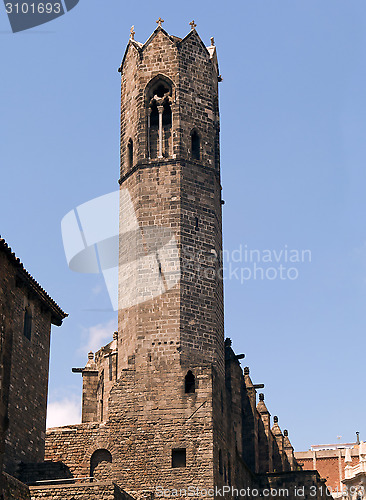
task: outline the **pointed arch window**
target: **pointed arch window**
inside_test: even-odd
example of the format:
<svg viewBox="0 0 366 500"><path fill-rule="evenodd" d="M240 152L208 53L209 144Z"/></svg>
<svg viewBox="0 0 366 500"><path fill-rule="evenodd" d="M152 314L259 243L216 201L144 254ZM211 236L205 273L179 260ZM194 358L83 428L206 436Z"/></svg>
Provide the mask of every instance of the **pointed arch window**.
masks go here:
<svg viewBox="0 0 366 500"><path fill-rule="evenodd" d="M185 378L185 393L195 393L195 377L191 370L189 370L186 375Z"/></svg>
<svg viewBox="0 0 366 500"><path fill-rule="evenodd" d="M172 155L172 112L171 108L172 100L172 85L162 78L158 78L148 85L147 98L148 135L148 157L151 159L156 159L168 157Z"/></svg>
<svg viewBox="0 0 366 500"><path fill-rule="evenodd" d="M191 152L192 158L196 160L200 160L200 137L197 131L195 130L194 130L191 135Z"/></svg>

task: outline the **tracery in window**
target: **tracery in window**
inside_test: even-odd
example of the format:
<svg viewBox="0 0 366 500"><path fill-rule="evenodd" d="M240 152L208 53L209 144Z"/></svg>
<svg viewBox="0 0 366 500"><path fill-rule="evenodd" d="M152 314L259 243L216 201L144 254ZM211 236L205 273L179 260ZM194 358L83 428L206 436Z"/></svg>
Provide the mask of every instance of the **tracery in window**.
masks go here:
<svg viewBox="0 0 366 500"><path fill-rule="evenodd" d="M172 153L172 112L171 108L172 100L172 86L166 81L162 79L158 79L151 85L147 95L148 134L148 157L151 159L170 157Z"/></svg>

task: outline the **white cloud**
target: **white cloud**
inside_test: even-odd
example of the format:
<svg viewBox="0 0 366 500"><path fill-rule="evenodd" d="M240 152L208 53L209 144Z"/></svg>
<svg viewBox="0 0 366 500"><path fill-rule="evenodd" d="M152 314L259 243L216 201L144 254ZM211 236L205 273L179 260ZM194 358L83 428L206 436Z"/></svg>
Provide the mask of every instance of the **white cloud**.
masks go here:
<svg viewBox="0 0 366 500"><path fill-rule="evenodd" d="M84 344L80 348L80 352L84 353L88 353L89 351L96 352L103 346L109 342L113 340L113 332L116 331L116 322L114 318L108 322L104 324L98 324L89 328L90 329L85 329L83 337L85 338Z"/></svg>
<svg viewBox="0 0 366 500"><path fill-rule="evenodd" d="M76 424L81 422L81 402L76 398L65 398L62 400L53 402L48 404L47 413L47 422L46 424L47 428L53 427L57 427L67 425Z"/></svg>

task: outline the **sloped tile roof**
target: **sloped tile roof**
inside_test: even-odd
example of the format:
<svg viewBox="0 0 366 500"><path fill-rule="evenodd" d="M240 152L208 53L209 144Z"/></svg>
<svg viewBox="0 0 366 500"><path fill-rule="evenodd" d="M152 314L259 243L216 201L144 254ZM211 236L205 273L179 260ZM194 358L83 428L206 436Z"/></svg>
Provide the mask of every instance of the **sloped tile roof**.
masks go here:
<svg viewBox="0 0 366 500"><path fill-rule="evenodd" d="M4 253L8 259L18 270L18 277L23 281L25 285L35 293L44 306L48 308L51 312L51 320L53 324L60 326L63 320L68 316L48 294L26 269L21 261L15 254L5 240L0 236L0 251Z"/></svg>

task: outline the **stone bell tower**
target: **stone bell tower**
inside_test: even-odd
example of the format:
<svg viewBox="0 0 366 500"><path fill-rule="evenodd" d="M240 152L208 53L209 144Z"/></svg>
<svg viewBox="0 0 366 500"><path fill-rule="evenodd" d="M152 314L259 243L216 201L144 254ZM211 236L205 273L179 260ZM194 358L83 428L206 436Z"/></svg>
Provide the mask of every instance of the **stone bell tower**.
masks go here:
<svg viewBox="0 0 366 500"><path fill-rule="evenodd" d="M212 488L219 473L219 443L224 440L220 430L224 416L223 395L225 383L225 357L223 315L223 286L221 273L222 235L221 196L219 154L218 64L213 37L209 48L203 44L192 21L190 33L182 39L168 34L162 27L163 20L159 18L157 28L143 45L135 40L133 30L120 68L121 80L120 259L119 272L118 375L121 391L125 392L133 373L133 393L139 396L140 416L131 413L131 418L138 418L141 428L155 436L150 456L139 453L141 468L150 470L152 484L156 484L163 471L165 486L175 487L198 483ZM109 399L109 418L117 416L120 406Z"/></svg>
<svg viewBox="0 0 366 500"><path fill-rule="evenodd" d="M121 196L120 221L119 330L119 371L133 364L138 371L158 355L161 363L170 363L173 358L181 364L213 363L217 371L224 374L223 295L221 273L222 227L219 152L218 66L213 38L209 47L205 47L197 33L193 21L189 34L182 39L169 35L161 26L163 20L159 19L157 28L144 45L136 41L132 29L129 43L121 65L121 162L120 178Z"/></svg>
<svg viewBox="0 0 366 500"><path fill-rule="evenodd" d="M229 338L224 340L223 317L221 195L219 157L218 68L214 40L208 48L202 42L192 21L190 32L183 39L167 34L159 18L157 28L144 44L135 41L133 28L121 66L121 141L119 274L119 308L118 329L110 343L88 356L86 367L73 370L83 374L82 424L49 430L46 446L46 459L66 465L73 478L93 478L97 488L107 479L137 500L167 497L202 499L221 498L224 486L226 500L240 497L259 498L252 489L313 484L319 479L294 472L298 467L286 432L282 433L277 420L271 430L270 415L261 393L257 402L256 392L264 384L253 384L247 367L243 372L240 364L243 354L235 354ZM237 493L229 488L249 488L253 493Z"/></svg>

